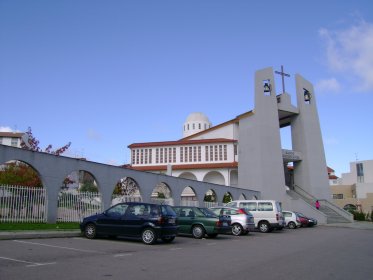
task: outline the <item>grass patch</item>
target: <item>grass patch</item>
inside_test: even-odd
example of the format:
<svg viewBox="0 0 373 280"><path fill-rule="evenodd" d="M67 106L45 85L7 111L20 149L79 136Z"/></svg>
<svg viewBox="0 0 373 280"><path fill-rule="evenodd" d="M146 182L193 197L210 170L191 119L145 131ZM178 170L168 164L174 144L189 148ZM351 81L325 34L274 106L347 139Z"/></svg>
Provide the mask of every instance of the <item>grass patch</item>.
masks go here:
<svg viewBox="0 0 373 280"><path fill-rule="evenodd" d="M0 223L0 230L11 230L9 231L18 230L64 230L75 229L79 229L79 223L77 222L68 222L64 223L57 223L53 224L41 223Z"/></svg>

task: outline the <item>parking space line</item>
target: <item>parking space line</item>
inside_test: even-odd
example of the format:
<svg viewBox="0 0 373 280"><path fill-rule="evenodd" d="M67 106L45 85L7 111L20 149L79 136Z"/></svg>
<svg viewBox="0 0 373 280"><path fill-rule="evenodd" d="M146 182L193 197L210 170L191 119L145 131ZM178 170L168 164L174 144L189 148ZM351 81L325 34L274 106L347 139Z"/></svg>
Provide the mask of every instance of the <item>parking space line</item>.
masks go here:
<svg viewBox="0 0 373 280"><path fill-rule="evenodd" d="M30 262L22 260L15 259L11 258L1 257L0 258L1 259L17 262L28 264L29 265L25 265L28 267L39 266L45 265L49 265L56 264L55 262L51 263L38 263Z"/></svg>
<svg viewBox="0 0 373 280"><path fill-rule="evenodd" d="M41 246L50 247L61 249L65 249L70 250L82 252L93 253L99 253L98 251L90 250L79 249L68 247L58 246L46 244L40 243L32 242L17 240L13 240L14 242L28 244Z"/></svg>
<svg viewBox="0 0 373 280"><path fill-rule="evenodd" d="M176 248L172 248L168 249L171 251L176 250L180 250L184 248L178 247L174 247Z"/></svg>
<svg viewBox="0 0 373 280"><path fill-rule="evenodd" d="M130 253L125 253L121 254L117 254L113 256L115 257L120 257L131 256L134 254Z"/></svg>

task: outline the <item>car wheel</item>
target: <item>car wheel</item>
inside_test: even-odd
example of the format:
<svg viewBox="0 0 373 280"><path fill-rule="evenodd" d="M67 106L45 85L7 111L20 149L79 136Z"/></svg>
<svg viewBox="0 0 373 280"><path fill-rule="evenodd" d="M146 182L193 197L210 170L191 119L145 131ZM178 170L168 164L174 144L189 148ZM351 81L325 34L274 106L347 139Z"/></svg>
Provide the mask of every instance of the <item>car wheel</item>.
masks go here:
<svg viewBox="0 0 373 280"><path fill-rule="evenodd" d="M268 223L269 222L260 222L259 227L260 232L265 233L270 232L270 227Z"/></svg>
<svg viewBox="0 0 373 280"><path fill-rule="evenodd" d="M97 234L96 227L93 223L90 223L85 226L85 228L84 233L85 237L89 239L93 239L95 238Z"/></svg>
<svg viewBox="0 0 373 280"><path fill-rule="evenodd" d="M289 229L295 229L296 228L296 224L293 222L289 222L288 225Z"/></svg>
<svg viewBox="0 0 373 280"><path fill-rule="evenodd" d="M194 238L199 239L203 238L203 237L205 233L205 231L203 227L199 225L197 225L192 228L192 234Z"/></svg>
<svg viewBox="0 0 373 280"><path fill-rule="evenodd" d="M243 233L243 227L239 224L236 223L232 225L232 234L236 236L242 235Z"/></svg>
<svg viewBox="0 0 373 280"><path fill-rule="evenodd" d="M165 237L161 238L163 242L168 243L172 242L175 238L175 236L170 236L172 237Z"/></svg>
<svg viewBox="0 0 373 280"><path fill-rule="evenodd" d="M155 243L157 239L155 231L151 228L148 228L144 229L141 235L141 236L143 243L150 245Z"/></svg>

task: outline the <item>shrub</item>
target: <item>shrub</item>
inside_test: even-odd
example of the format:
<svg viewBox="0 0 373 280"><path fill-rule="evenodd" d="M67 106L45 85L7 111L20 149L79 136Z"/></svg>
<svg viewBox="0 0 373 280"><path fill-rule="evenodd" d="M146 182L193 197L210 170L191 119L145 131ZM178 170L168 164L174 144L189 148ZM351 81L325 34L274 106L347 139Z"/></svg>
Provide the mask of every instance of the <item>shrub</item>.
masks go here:
<svg viewBox="0 0 373 280"><path fill-rule="evenodd" d="M365 214L363 212L353 211L352 213L354 217L354 220L361 221L365 221Z"/></svg>

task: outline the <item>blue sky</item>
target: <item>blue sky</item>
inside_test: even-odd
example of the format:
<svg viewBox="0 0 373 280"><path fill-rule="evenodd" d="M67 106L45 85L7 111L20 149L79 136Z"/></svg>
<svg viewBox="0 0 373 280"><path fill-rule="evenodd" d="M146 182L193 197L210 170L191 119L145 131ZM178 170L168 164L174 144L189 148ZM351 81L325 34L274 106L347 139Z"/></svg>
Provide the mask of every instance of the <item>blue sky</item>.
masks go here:
<svg viewBox="0 0 373 280"><path fill-rule="evenodd" d="M26 131L29 126L43 149L49 144L57 148L71 141L72 145L66 155L84 157L93 161L120 165L129 162L128 145L139 142L176 140L182 138L182 125L191 112L204 112L215 126L253 109L254 72L269 66L279 71L282 64L291 77L286 79L286 89L294 98L295 76L296 72L314 84L327 162L338 174L349 171L349 163L356 160L373 159L372 137L373 131L373 1L278 1L164 0L58 1L0 0L0 131ZM280 91L281 80L278 76L276 91ZM291 145L284 136L284 149Z"/></svg>

